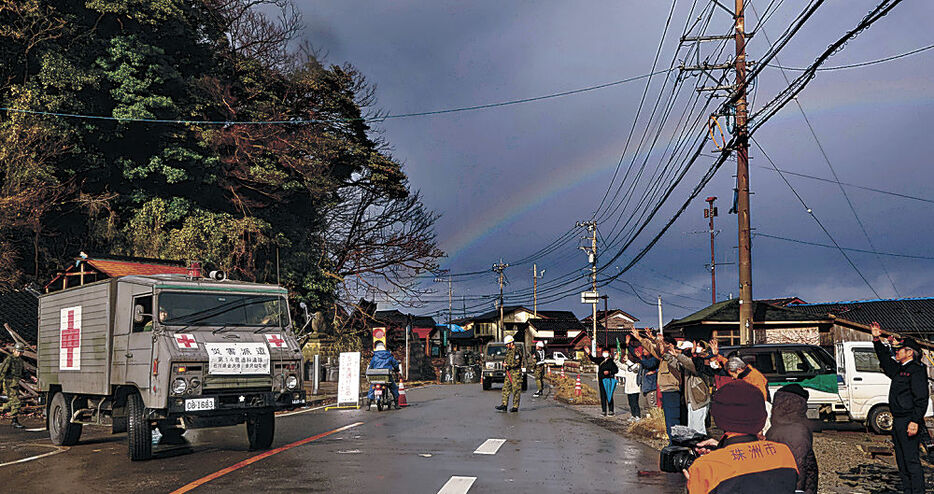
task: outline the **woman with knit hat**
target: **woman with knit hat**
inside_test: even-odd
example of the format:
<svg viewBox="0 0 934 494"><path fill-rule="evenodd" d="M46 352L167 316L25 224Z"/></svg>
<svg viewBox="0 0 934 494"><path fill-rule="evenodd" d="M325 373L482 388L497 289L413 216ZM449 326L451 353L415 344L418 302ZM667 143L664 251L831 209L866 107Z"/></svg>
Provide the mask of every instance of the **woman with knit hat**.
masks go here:
<svg viewBox="0 0 934 494"><path fill-rule="evenodd" d="M726 432L719 442L712 439L698 444L697 452L701 454L684 474L687 479L687 486L689 494L728 493L747 493L754 492L758 494L785 493L794 493L797 486L798 472L794 456L787 445L776 442L759 439L758 434L766 423L765 402L760 391L754 386L742 381L732 381L719 388L712 397L710 413L717 426Z"/></svg>

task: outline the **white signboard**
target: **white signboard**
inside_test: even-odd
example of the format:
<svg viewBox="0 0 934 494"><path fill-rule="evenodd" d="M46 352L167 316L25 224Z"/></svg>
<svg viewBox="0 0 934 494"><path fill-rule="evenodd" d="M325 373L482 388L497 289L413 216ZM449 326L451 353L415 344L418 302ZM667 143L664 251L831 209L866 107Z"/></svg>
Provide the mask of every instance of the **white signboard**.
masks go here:
<svg viewBox="0 0 934 494"><path fill-rule="evenodd" d="M594 304L598 303L599 297L598 292L594 291L585 291L581 293L581 304Z"/></svg>
<svg viewBox="0 0 934 494"><path fill-rule="evenodd" d="M265 343L203 343L209 355L209 374L220 375L263 374L270 374L270 361L268 348Z"/></svg>
<svg viewBox="0 0 934 494"><path fill-rule="evenodd" d="M360 352L341 352L339 359L339 373L338 392L337 399L338 405L347 404L358 404L360 391L360 366L361 356Z"/></svg>
<svg viewBox="0 0 934 494"><path fill-rule="evenodd" d="M82 306L73 306L75 307L63 308L60 312L60 351L59 370L80 370L81 352Z"/></svg>

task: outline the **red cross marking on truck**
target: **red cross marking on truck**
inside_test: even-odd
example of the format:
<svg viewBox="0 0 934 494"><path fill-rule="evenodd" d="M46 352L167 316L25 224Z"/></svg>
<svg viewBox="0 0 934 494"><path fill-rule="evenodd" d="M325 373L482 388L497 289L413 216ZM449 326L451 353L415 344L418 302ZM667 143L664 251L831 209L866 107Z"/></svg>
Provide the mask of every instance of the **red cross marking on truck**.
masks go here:
<svg viewBox="0 0 934 494"><path fill-rule="evenodd" d="M183 344L185 348L192 348L193 344L196 348L196 340L190 337L186 334L175 335L177 336L175 338L180 348Z"/></svg>
<svg viewBox="0 0 934 494"><path fill-rule="evenodd" d="M270 334L272 335L267 335L267 339L270 343L274 344L277 348L282 346L282 345L285 341L285 340L281 338L279 334Z"/></svg>
<svg viewBox="0 0 934 494"><path fill-rule="evenodd" d="M67 316L67 327L61 330L61 348L67 350L66 365L69 368L74 366L74 349L80 347L80 329L75 327L75 310L69 310Z"/></svg>

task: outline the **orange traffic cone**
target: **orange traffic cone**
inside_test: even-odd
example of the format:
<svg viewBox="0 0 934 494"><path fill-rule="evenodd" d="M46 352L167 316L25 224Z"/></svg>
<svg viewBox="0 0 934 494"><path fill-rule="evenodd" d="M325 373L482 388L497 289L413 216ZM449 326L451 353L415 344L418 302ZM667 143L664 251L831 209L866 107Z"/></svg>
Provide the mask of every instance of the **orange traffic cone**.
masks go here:
<svg viewBox="0 0 934 494"><path fill-rule="evenodd" d="M575 391L577 396L581 396L581 379L580 374L578 374L575 385Z"/></svg>
<svg viewBox="0 0 934 494"><path fill-rule="evenodd" d="M563 366L562 365L561 372L561 376L562 378L565 377L565 371Z"/></svg>
<svg viewBox="0 0 934 494"><path fill-rule="evenodd" d="M399 392L398 405L400 407L404 407L409 406L407 402L405 389L404 385L404 381L400 380L398 392Z"/></svg>

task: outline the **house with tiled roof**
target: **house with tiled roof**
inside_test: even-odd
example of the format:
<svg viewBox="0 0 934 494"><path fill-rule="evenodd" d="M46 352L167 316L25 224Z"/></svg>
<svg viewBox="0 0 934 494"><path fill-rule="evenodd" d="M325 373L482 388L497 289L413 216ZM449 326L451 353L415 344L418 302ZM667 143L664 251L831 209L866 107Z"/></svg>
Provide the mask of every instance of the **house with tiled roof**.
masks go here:
<svg viewBox="0 0 934 494"><path fill-rule="evenodd" d="M780 307L788 307L789 305L806 304L807 302L795 296L790 297L786 297L769 299L764 299L758 301Z"/></svg>
<svg viewBox="0 0 934 494"><path fill-rule="evenodd" d="M791 307L784 308L759 300L753 302L753 343L801 343L832 347L835 342L831 330L833 323L826 314L804 312ZM663 327L664 334L693 340L703 340L716 339L723 345L736 345L740 343L739 326L739 299L732 299L713 304L681 319L671 321Z"/></svg>
<svg viewBox="0 0 934 494"><path fill-rule="evenodd" d="M597 322L601 325L605 325L608 329L615 330L623 329L628 330L634 328L639 319L631 315L620 309L613 309L605 311L597 311ZM589 315L583 319L584 325L590 327L592 324L592 315Z"/></svg>
<svg viewBox="0 0 934 494"><path fill-rule="evenodd" d="M827 317L833 321L832 331L836 341L867 341L872 338L867 334L867 327L875 321L887 330L928 340L934 340L934 297L922 297L920 298L879 299L788 305L790 309L811 314L815 317Z"/></svg>

